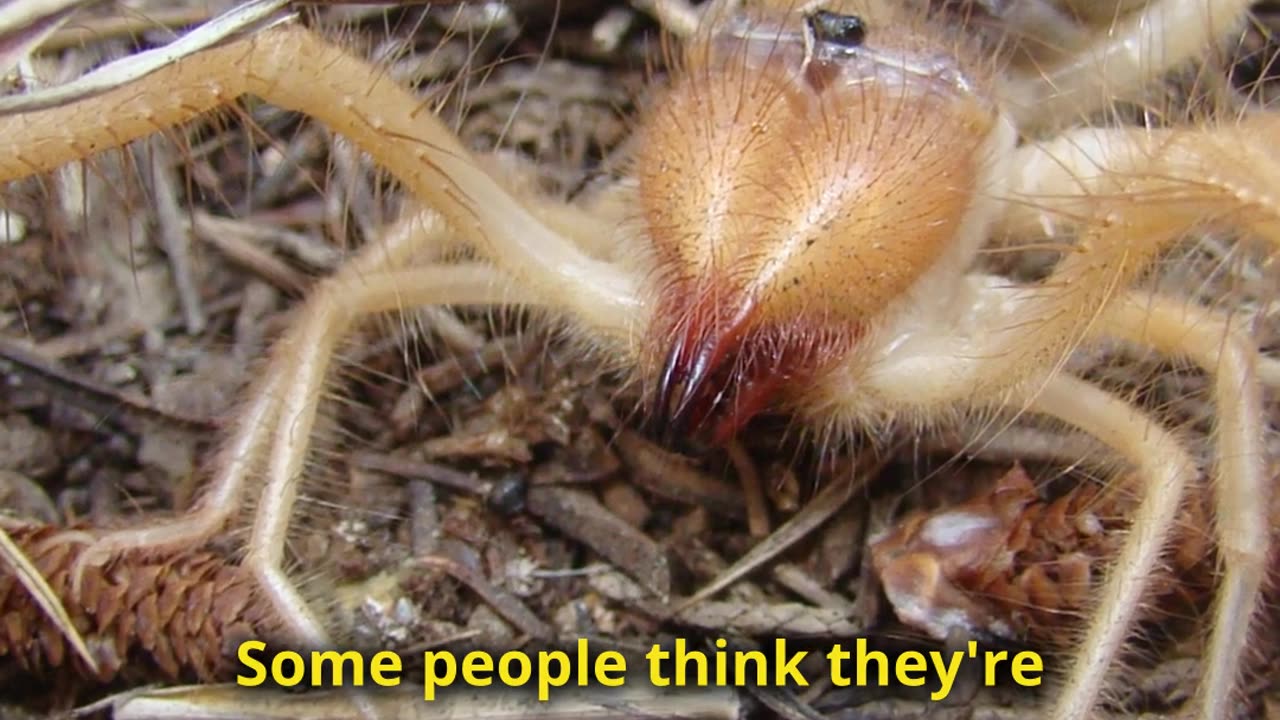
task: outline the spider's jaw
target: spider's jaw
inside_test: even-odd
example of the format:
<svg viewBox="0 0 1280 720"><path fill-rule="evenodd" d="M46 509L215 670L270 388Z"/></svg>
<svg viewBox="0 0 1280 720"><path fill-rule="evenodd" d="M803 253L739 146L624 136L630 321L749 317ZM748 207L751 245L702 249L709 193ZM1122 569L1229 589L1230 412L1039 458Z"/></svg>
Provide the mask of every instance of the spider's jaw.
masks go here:
<svg viewBox="0 0 1280 720"><path fill-rule="evenodd" d="M734 436L751 417L763 410L776 393L782 379L782 370L779 353L770 353L760 363L756 353L744 352L744 336L751 313L750 306L743 306L724 324L701 313L687 314L680 320L671 337L670 348L660 368L655 393L654 416L659 431L667 442L690 431L699 434L709 430L713 444L722 444Z"/></svg>
<svg viewBox="0 0 1280 720"><path fill-rule="evenodd" d="M704 438L721 447L732 439L757 415L780 409L795 388L806 385L822 371L853 348L861 333L856 325L800 315L783 324L761 322L756 300L737 293L702 292L691 302L684 301L691 295L673 290L665 296L658 317L668 319L666 329L655 336L664 339L652 353L657 370L652 397L652 413L657 429L667 442L684 435Z"/></svg>

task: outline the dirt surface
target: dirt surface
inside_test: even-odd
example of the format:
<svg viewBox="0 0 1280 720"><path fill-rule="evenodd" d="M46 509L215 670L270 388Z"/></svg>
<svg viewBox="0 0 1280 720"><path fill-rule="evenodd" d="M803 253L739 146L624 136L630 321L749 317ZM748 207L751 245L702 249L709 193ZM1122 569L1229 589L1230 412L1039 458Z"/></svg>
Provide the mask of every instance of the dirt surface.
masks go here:
<svg viewBox="0 0 1280 720"><path fill-rule="evenodd" d="M396 650L412 661L428 649L541 648L588 637L594 649L624 652L637 668L651 645L685 638L693 649L772 647L777 636L812 652L802 671L820 678L823 653L858 636L887 653L965 648L971 639L996 650L1042 650L1051 673L1077 638L1081 591L1115 549L1131 501L1122 482L1105 487L1061 457L1097 451L1088 441L1027 422L986 443L954 433L889 432L817 448L783 418L763 417L728 451L662 446L646 425L636 393L546 328L510 314L432 310L374 319L343 346L288 548L292 573L349 647ZM131 525L190 505L215 459L216 439L233 422L241 395L310 288L399 213L396 185L340 137L306 119L246 100L233 109L58 174L12 184L0 197L11 221L0 259L0 506L23 523L98 528ZM510 1L449 6L312 5L306 19L411 83L478 153L495 151L501 172L564 198L623 173L630 124L663 71L658 25L624 3ZM92 641L116 654L116 671L94 678L14 583L0 583L0 668L5 716L62 717L69 709L142 684L204 681L235 674L226 647L264 629L234 564L249 516L208 547L106 567L98 581L113 610L68 608ZM1115 702L1154 716L1172 714L1193 690L1214 563L1202 497L1189 506L1168 581L1158 583L1146 634ZM968 674L941 705L930 702L931 687L755 689L708 696L709 718L735 710L750 718L1037 718L1044 692ZM168 31L126 22L164 15L178 28L212 12L203 5L159 1L127 10L109 3L82 11L31 68L49 84L172 37ZM1201 374L1113 347L1076 359L1077 370L1162 409L1185 428L1203 457L1213 419ZM1248 303L1275 274L1203 277L1220 246L1208 238L1166 268L1163 276L1213 298L1229 291ZM994 523L958 557L929 544L921 529L931 518L961 511ZM66 588L76 546L47 543L49 527L11 532L57 588ZM1257 29L1236 71L1238 83L1265 81L1268 47ZM1274 672L1249 686L1251 716L1280 717ZM683 608L681 602L720 578L750 551L760 560L721 593ZM903 622L889 599L913 598L927 622ZM1275 634L1263 628L1254 639L1259 658L1274 657ZM167 610L148 607L147 587L172 600ZM1009 271L1034 275L1037 260L1030 254ZM598 707L592 717L627 717Z"/></svg>

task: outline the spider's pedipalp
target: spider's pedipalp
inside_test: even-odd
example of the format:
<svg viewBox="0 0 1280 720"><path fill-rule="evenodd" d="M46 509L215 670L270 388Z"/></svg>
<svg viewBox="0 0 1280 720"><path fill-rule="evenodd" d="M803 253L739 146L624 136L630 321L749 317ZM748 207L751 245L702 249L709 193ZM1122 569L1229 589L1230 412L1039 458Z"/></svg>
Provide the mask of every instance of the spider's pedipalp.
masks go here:
<svg viewBox="0 0 1280 720"><path fill-rule="evenodd" d="M1273 114L1259 114L1236 123L1196 128L1083 128L1065 132L1054 138L1020 147L1012 164L1018 169L996 232L1009 237L1034 237L1044 233L1061 235L1091 216L1098 198L1130 198L1178 207L1180 212L1198 215L1204 224L1247 227L1250 234L1280 250L1280 198L1274 189L1280 186L1280 157L1273 151L1280 136L1280 121Z"/></svg>

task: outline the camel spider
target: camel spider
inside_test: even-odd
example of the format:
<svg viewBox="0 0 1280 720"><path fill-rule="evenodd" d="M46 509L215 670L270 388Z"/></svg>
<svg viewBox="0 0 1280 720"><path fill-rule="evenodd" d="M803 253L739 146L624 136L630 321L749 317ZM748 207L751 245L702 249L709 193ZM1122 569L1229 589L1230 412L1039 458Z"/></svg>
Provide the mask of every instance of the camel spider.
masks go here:
<svg viewBox="0 0 1280 720"><path fill-rule="evenodd" d="M1050 63L1032 67L992 61L960 28L889 1L768 2L740 9L721 2L689 22L675 78L642 117L630 178L573 204L506 191L414 97L383 74L299 25L285 22L192 55L129 84L75 103L0 118L0 180L21 179L178 124L248 94L320 120L370 154L431 210L410 215L317 286L246 399L198 507L175 520L103 533L84 557L94 563L115 553L202 543L227 525L260 473L264 477L244 560L301 645L327 645L326 625L283 572L284 543L331 354L349 327L362 316L433 304L537 307L634 375L670 432L694 431L723 442L765 408L784 408L822 432L1036 413L1094 435L1137 471L1145 491L1123 551L1108 577L1051 713L1060 720L1089 718L1131 630L1188 486L1200 472L1181 440L1155 418L1063 369L1065 358L1081 344L1117 339L1192 360L1215 378L1217 535L1224 569L1197 706L1200 717L1222 717L1234 693L1263 575L1267 536L1261 384L1280 385L1280 361L1262 356L1236 317L1132 287L1172 243L1209 221L1280 246L1280 210L1272 193L1280 178L1272 147L1280 125L1268 112L1240 120L1162 129L1076 127L1049 130L1139 94L1166 71L1200 57L1240 28L1249 6L1240 0L1154 0ZM971 270L984 245L1047 236L1071 242L1046 280L1029 285Z"/></svg>

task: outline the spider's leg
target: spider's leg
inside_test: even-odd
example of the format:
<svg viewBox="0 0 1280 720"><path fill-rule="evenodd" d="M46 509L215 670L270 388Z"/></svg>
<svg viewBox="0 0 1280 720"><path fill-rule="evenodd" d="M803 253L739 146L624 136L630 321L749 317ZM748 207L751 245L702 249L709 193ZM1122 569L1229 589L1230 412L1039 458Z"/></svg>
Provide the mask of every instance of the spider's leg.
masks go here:
<svg viewBox="0 0 1280 720"><path fill-rule="evenodd" d="M1155 0L1142 9L1124 17L1069 59L1013 82L1008 95L1009 106L1020 128L1028 129L1064 118L1073 122L1117 99L1133 98L1142 89L1167 72L1204 54L1242 28L1252 3L1248 0Z"/></svg>
<svg viewBox="0 0 1280 720"><path fill-rule="evenodd" d="M274 348L266 375L278 378L280 400L265 461L267 483L256 510L245 563L261 583L265 594L292 632L295 640L304 646L319 647L328 643L325 627L282 569L287 529L298 494L317 413L335 348L355 322L368 315L439 304L488 305L520 300L506 292L510 281L486 264L434 265L370 274L356 273L352 267L319 285L302 310L297 321Z"/></svg>
<svg viewBox="0 0 1280 720"><path fill-rule="evenodd" d="M261 33L255 41L243 90L279 106L307 114L344 135L404 184L407 191L442 215L457 235L503 270L518 285L550 304L564 308L599 334L625 341L642 308L636 277L616 265L592 258L572 241L544 225L533 212L487 174L442 121L423 108L423 103L385 74L298 26L283 26ZM225 59L239 68L240 60L232 56Z"/></svg>
<svg viewBox="0 0 1280 720"><path fill-rule="evenodd" d="M971 276L965 296L947 299L948 306L927 311L912 321L932 323L922 331L890 329L885 355L847 381L833 374L833 385L819 389L835 402L847 404L850 421L873 416L874 411L938 418L948 403L977 407L998 405L1053 416L1093 435L1116 450L1137 468L1144 492L1122 552L1109 573L1083 639L1075 654L1054 717L1060 720L1083 720L1090 716L1114 663L1131 633L1152 577L1156 575L1187 485L1197 470L1182 444L1145 414L1123 401L1066 374L1063 364L1079 345L1107 329L1107 308L1172 244L1200 222L1203 206L1153 194L1145 204L1130 201L1136 186L1121 184L1115 193L1093 197L1093 219L1083 217L1073 252L1067 252L1046 280L1032 287L1012 287L1004 280ZM1226 410L1237 429L1224 427L1233 443L1249 445L1250 421L1239 416L1253 407L1247 390L1239 385L1235 395L1227 394ZM1240 467L1258 459L1247 454L1228 463L1244 476L1235 482L1249 485L1253 466ZM1249 593L1248 562L1244 578L1235 590ZM1252 598L1227 600L1248 609ZM1064 202L1076 202L1079 196L1063 193ZM1229 636L1220 641L1231 647L1236 641ZM1252 368L1243 376L1255 383ZM1229 371L1232 382L1242 376Z"/></svg>
<svg viewBox="0 0 1280 720"><path fill-rule="evenodd" d="M613 265L593 258L568 239L548 227L484 171L443 122L426 109L424 101L396 83L389 74L331 44L298 24L285 24L184 58L137 80L72 104L0 117L0 181L16 179L55 168L177 125L249 93L283 109L304 113L346 137L404 185L417 200L441 213L459 237L506 270L520 286L532 288L600 332L625 341L641 305L635 277Z"/></svg>
<svg viewBox="0 0 1280 720"><path fill-rule="evenodd" d="M223 441L215 460L213 473L195 506L179 517L136 525L107 532L82 552L72 571L73 587L78 591L78 581L85 566L103 563L116 553L131 550L156 550L200 544L221 530L243 505L246 485L261 470L271 428L276 421L282 399L282 386L289 373L268 371L249 387L229 435ZM330 282L339 283L404 266L410 257L442 244L446 227L437 215L425 211L397 222L379 240L368 245L345 265Z"/></svg>
<svg viewBox="0 0 1280 720"><path fill-rule="evenodd" d="M1280 168L1267 142L1275 136L1276 116L1264 115L1241 124L1196 130L1079 130L1053 141L1023 148L1016 194L1032 201L1009 209L1005 229L1024 236L1036 225L1079 225L1082 230L1075 249L1061 261L1039 297L1032 297L1020 312L1038 331L1058 331L1073 344L1099 334L1150 344L1163 352L1188 357L1216 376L1214 388L1218 410L1217 445L1216 529L1226 567L1198 709L1207 717L1227 703L1237 683L1242 652L1257 604L1269 534L1265 502L1253 502L1269 494L1262 451L1260 383L1276 384L1280 370L1275 359L1261 358L1255 346L1222 315L1167 301L1136 304L1123 289L1166 248L1206 221L1232 225L1280 249L1280 206L1271 194L1280 180ZM1123 638L1126 627L1103 627L1119 617L1118 587L1143 578L1122 558L1092 629L1079 653L1059 710L1066 717L1082 717L1095 697L1117 645L1107 638ZM1134 521L1135 535L1155 538L1140 517ZM1017 348L1017 338L1009 338L1006 347Z"/></svg>
<svg viewBox="0 0 1280 720"><path fill-rule="evenodd" d="M955 407L1027 412L1050 416L1097 438L1136 470L1141 496L1123 547L1104 584L1053 714L1054 720L1084 720L1090 718L1142 606L1150 580L1159 570L1162 556L1174 529L1186 489L1196 476L1197 468L1181 442L1142 410L1100 388L1040 361L1035 372L1014 373L993 359L1005 359L1011 352L1020 357L1043 358L1061 352L1057 337L1028 331L1041 318L1035 297L1019 296L1019 290L995 282L965 300L968 310L997 308L995 315L948 319L918 342L909 340L894 347L869 370L845 379L834 374L814 390L829 404L819 410L824 416L845 411L847 423L891 413L924 420L946 417ZM1020 330L1023 345L1014 349L1004 332L1013 326ZM1072 311L1065 318L1079 318Z"/></svg>
<svg viewBox="0 0 1280 720"><path fill-rule="evenodd" d="M1151 577L1159 570L1161 558L1174 529L1186 490L1198 473L1193 459L1180 441L1143 412L1118 397L1066 373L1056 373L1041 383L1032 383L1032 390L1020 399L1011 398L1015 407L1054 417L1103 441L1137 469L1143 494L1120 552L1103 585L1102 595L1093 612L1079 651L1075 655L1051 717L1057 720L1088 720L1092 715L1113 664L1131 633Z"/></svg>
<svg viewBox="0 0 1280 720"><path fill-rule="evenodd" d="M1214 392L1218 410L1217 445L1216 529L1226 567L1198 709L1208 717L1227 702L1237 684L1242 651L1257 603L1269 537L1265 498L1270 491L1263 472L1260 383L1275 384L1280 373L1277 360L1260 357L1256 348L1225 316L1166 301L1135 304L1124 288L1164 250L1206 221L1234 226L1280 250L1280 206L1272 195L1280 179L1280 166L1267 142L1275 136L1276 116L1264 115L1238 125L1192 130L1079 130L1051 142L1024 147L1017 193L1032 202L1010 208L1004 228L1024 237L1035 225L1080 225L1080 238L1043 286L1049 291L1031 299L1021 313L1039 331L1058 331L1073 344L1100 334L1150 344L1163 352L1190 358L1215 376ZM1064 717L1083 717L1098 689L1116 647L1103 637L1122 637L1126 627L1103 628L1116 617L1117 591L1109 590L1088 639L1078 654L1060 709ZM1108 585L1118 587L1142 578L1123 558ZM1133 522L1136 535L1153 537L1140 517ZM1017 348L1016 337L1006 347Z"/></svg>
<svg viewBox="0 0 1280 720"><path fill-rule="evenodd" d="M1022 296L1019 315L1027 321L995 328L987 343L1008 355L986 360L982 376L1060 361L1099 324L1103 309L1173 245L1187 238L1189 232L1209 225L1230 228L1246 239L1258 238L1280 253L1280 197L1273 194L1280 185L1280 161L1272 148L1280 136L1280 116L1265 114L1238 124L1192 130L1079 129L1050 141L1028 144L1017 150L1010 166L1019 169L1003 197L1004 208L994 229L996 236L1035 243L1043 235L1072 238L1051 277ZM1260 358L1256 367L1264 383L1272 384L1280 369L1275 360Z"/></svg>
<svg viewBox="0 0 1280 720"><path fill-rule="evenodd" d="M1099 332L1151 347L1168 355L1186 357L1215 377L1217 483L1213 490L1216 507L1215 533L1223 566L1210 644L1202 666L1204 670L1197 700L1200 717L1213 718L1215 709L1233 706L1249 632L1258 609L1270 538L1269 515L1271 483L1266 474L1259 365L1266 359L1273 384L1275 360L1261 357L1255 345L1238 327L1219 314L1167 298L1138 293L1110 307Z"/></svg>
<svg viewBox="0 0 1280 720"><path fill-rule="evenodd" d="M1280 114L1262 113L1235 123L1191 129L1088 128L1070 131L1048 141L1027 144L1016 152L1012 167L1020 168L997 229L1000 235L1019 239L1053 233L1093 220L1099 200L1149 203L1175 208L1182 216L1198 218L1198 223L1247 228L1250 234L1280 250L1280 160L1274 149L1280 141Z"/></svg>

